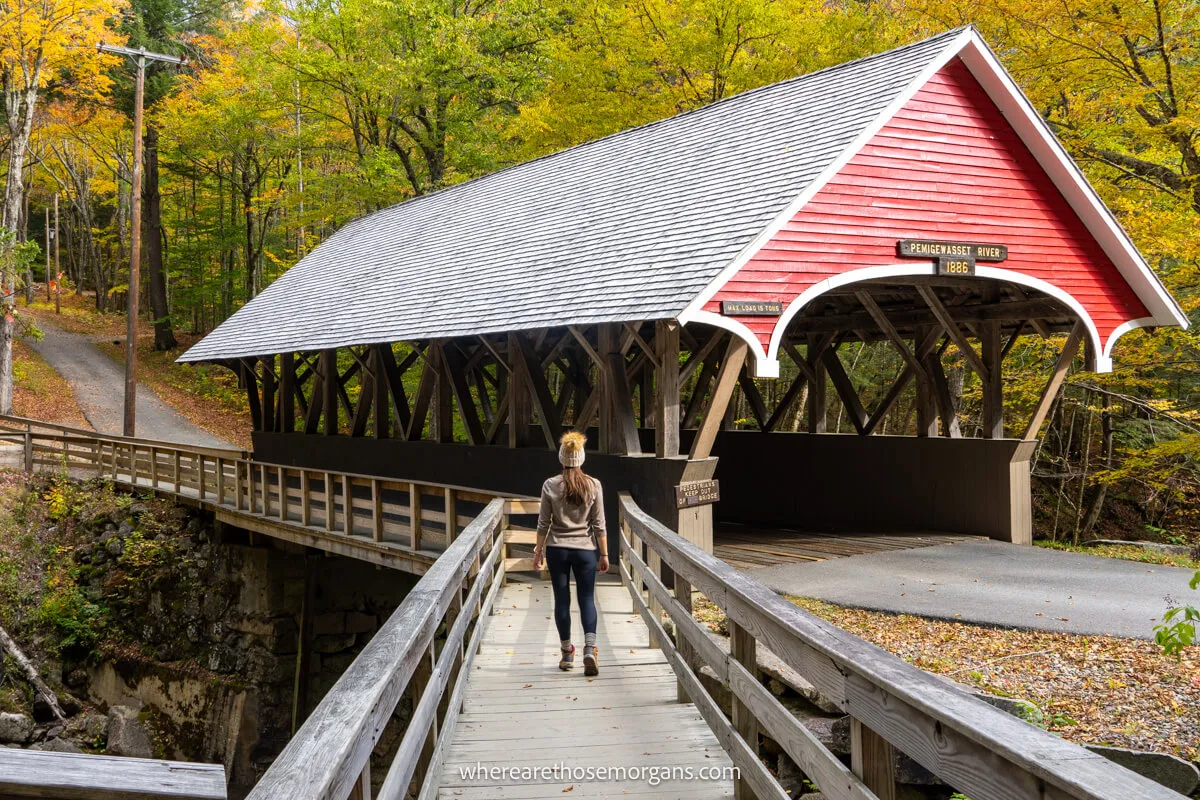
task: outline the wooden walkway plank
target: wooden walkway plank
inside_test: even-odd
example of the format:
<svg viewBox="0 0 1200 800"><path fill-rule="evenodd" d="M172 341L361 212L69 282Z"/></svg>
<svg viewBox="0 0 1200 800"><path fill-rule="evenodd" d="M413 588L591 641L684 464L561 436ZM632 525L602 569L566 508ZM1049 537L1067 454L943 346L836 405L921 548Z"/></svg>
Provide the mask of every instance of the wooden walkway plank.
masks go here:
<svg viewBox="0 0 1200 800"><path fill-rule="evenodd" d="M441 774L438 798L497 800L570 796L592 798L627 796L724 800L733 796L733 782L728 770L716 780L681 779L684 775L731 767L729 758L694 705L677 703L677 678L660 650L649 648L649 633L624 586L606 582L597 586L600 675L590 679L582 673L582 633L577 607L572 607L573 635L577 649L575 671L559 671L559 639L553 620L553 597L547 582L508 584L497 599L466 687L463 704ZM492 769L551 769L563 764L577 773L497 775ZM604 768L626 770L613 779L602 780L584 773ZM655 771L653 786L647 775Z"/></svg>
<svg viewBox="0 0 1200 800"><path fill-rule="evenodd" d="M985 537L948 533L821 533L778 528L723 523L718 525L715 533L713 554L738 569L749 569L786 563L819 561L881 552L951 544Z"/></svg>

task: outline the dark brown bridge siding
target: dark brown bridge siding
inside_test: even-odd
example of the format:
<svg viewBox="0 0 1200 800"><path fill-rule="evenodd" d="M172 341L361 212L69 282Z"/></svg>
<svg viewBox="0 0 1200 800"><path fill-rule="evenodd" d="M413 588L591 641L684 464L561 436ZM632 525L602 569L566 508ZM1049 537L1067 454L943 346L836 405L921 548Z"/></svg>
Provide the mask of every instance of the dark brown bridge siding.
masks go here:
<svg viewBox="0 0 1200 800"><path fill-rule="evenodd" d="M254 459L267 463L323 469L433 483L443 483L485 491L537 496L545 478L561 470L556 453L546 448L512 448L415 441L382 440L366 437L322 436L253 432ZM588 453L585 470L600 480L605 488L610 554L618 553L617 524L617 494L628 490L647 512L665 523L676 524L674 488L680 481L687 463L686 459L661 459Z"/></svg>
<svg viewBox="0 0 1200 800"><path fill-rule="evenodd" d="M713 508L717 520L832 532L921 531L982 535L1001 540L1029 543L1029 510L1028 445L1016 440L960 439L723 431L714 445L722 500ZM511 448L361 438L254 432L255 458L264 462L463 486L485 491L537 496L543 479L559 470L556 454L547 448ZM682 479L687 460L589 453L585 468L605 484L611 553L615 553L616 494L627 490L644 509L665 524L677 524L674 488ZM685 450L694 431L682 435Z"/></svg>
<svg viewBox="0 0 1200 800"><path fill-rule="evenodd" d="M1029 444L1014 440L958 439L792 433L764 435L754 432L721 432L716 441L717 471L722 498L713 511L717 520L780 525L807 531L854 532L890 532L923 531L982 535L997 539L1021 541L1029 532Z"/></svg>

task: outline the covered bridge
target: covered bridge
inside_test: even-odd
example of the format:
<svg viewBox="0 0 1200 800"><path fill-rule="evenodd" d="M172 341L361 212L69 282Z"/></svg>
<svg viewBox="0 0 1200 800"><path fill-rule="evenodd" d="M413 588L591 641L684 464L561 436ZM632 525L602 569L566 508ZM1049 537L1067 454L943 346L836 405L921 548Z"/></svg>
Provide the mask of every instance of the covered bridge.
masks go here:
<svg viewBox="0 0 1200 800"><path fill-rule="evenodd" d="M349 223L184 355L181 361L222 363L239 372L249 390L256 460L529 494L556 468L555 441L569 427L591 431L590 471L680 533L711 549L714 519L809 529L954 531L1026 543L1031 537L1028 460L1034 439L1080 345L1089 369L1110 371L1115 342L1132 328L1187 324L1187 320L1037 113L974 29L965 28L881 54L738 95L698 110L610 136L388 208ZM1032 414L1005 417L1003 361L1019 335L1065 336L1065 347ZM874 391L852 384L843 359L859 342L893 350L894 372ZM953 356L979 378L981 423L963 430L945 367ZM832 436L835 420L853 433Z"/></svg>

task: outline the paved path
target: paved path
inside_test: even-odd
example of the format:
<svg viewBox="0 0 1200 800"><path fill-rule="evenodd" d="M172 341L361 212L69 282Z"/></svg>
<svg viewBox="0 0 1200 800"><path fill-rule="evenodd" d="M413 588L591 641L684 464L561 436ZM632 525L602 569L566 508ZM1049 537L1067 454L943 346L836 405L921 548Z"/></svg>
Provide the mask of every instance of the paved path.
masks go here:
<svg viewBox="0 0 1200 800"><path fill-rule="evenodd" d="M564 673L558 669L559 643L552 617L553 599L548 582L505 585L497 598L466 686L463 702L440 779L438 800L532 800L536 798L601 798L630 797L648 800L724 800L733 798L733 782L727 774L714 780L680 779L684 769L694 772L731 767L731 761L693 704L677 702L677 681L661 650L648 648L648 628L632 607L630 595L622 584L604 583L597 585L599 677L588 679L582 673L582 634L576 606L571 609L577 652L575 671ZM625 775L587 774L601 768L627 770ZM481 774L478 769L520 771L516 773ZM646 774L631 776L630 771L644 768Z"/></svg>
<svg viewBox="0 0 1200 800"><path fill-rule="evenodd" d="M971 542L871 554L814 563L794 563L748 570L748 574L778 592L821 599L840 605L1015 628L1153 639L1153 629L1171 603L1200 602L1200 593L1189 590L1188 583L1194 571L1033 547L1025 547L990 541Z"/></svg>
<svg viewBox="0 0 1200 800"><path fill-rule="evenodd" d="M38 327L46 334L41 341L24 341L67 380L85 417L98 432L116 434L122 433L124 384L124 368L93 345L87 336L62 330L39 318ZM234 448L234 446L196 426L163 401L144 383L139 383L137 397L137 437L212 447Z"/></svg>

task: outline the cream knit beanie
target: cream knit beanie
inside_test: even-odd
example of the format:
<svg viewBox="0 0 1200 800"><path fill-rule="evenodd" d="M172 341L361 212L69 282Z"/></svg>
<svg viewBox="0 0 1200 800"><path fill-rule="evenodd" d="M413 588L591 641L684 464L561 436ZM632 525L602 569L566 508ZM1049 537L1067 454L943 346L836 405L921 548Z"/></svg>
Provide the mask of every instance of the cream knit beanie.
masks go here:
<svg viewBox="0 0 1200 800"><path fill-rule="evenodd" d="M585 460L584 446L587 438L581 433L572 431L564 434L560 441L559 458L561 464L565 467L581 467Z"/></svg>

